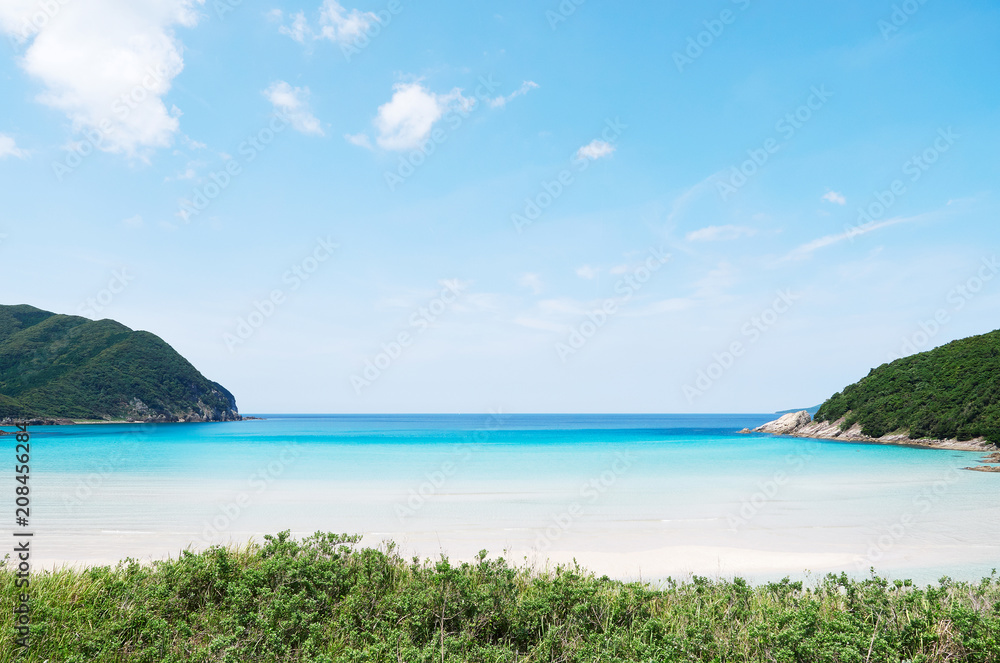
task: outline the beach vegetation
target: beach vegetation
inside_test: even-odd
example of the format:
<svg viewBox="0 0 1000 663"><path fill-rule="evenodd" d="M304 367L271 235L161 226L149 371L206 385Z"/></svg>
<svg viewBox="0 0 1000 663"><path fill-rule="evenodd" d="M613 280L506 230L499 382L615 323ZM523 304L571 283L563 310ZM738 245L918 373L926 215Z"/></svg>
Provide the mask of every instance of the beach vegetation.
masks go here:
<svg viewBox="0 0 1000 663"><path fill-rule="evenodd" d="M31 582L31 635L28 649L15 650L15 630L9 618L0 631L0 660L47 661L78 663L94 661L168 663L191 662L472 663L671 661L810 662L994 662L1000 660L1000 579L994 574L975 583L944 578L928 587L872 575L858 579L832 573L810 583L790 580L753 584L739 578L694 577L658 582L626 582L595 575L575 564L539 569L482 552L471 562L403 557L391 542L376 548L360 547L358 537L321 533L297 541L284 532L238 548L215 547L146 565L130 559L113 566L53 570L33 575ZM15 599L15 575L9 566L0 573L0 594L8 607Z"/></svg>

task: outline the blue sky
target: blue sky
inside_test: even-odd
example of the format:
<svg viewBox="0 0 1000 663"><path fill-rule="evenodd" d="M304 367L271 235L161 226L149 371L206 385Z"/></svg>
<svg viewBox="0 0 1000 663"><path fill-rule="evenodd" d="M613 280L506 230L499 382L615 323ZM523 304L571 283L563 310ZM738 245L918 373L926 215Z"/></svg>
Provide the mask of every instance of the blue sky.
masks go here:
<svg viewBox="0 0 1000 663"><path fill-rule="evenodd" d="M161 335L209 377L232 389L243 412L763 412L815 404L888 359L994 329L1000 296L997 213L1000 8L989 2L758 2L754 0L628 4L595 2L238 2L234 0L9 0L0 7L0 157L2 302L119 321Z"/></svg>

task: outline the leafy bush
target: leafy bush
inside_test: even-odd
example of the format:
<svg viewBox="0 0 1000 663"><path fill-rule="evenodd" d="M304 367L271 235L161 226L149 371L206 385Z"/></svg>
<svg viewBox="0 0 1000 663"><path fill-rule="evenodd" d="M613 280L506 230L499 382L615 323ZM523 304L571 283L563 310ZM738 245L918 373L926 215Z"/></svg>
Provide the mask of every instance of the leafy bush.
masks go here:
<svg viewBox="0 0 1000 663"><path fill-rule="evenodd" d="M381 549L358 549L358 537L320 533L296 542L285 532L239 549L215 548L146 566L127 560L116 567L50 571L32 578L33 641L24 661L208 662L213 661L421 662L614 661L738 661L753 662L930 661L1000 662L1000 580L994 576L972 584L944 580L921 589L906 581L888 581L876 576L861 581L830 574L811 588L790 580L753 586L740 579L718 580L696 577L687 582L665 581L659 587L600 578L574 565L539 573L481 553L474 563L453 564L448 560L403 560L389 543ZM6 568L0 572L0 594L8 607L15 600L14 573ZM13 626L6 619L0 640L0 660L11 660L14 653Z"/></svg>

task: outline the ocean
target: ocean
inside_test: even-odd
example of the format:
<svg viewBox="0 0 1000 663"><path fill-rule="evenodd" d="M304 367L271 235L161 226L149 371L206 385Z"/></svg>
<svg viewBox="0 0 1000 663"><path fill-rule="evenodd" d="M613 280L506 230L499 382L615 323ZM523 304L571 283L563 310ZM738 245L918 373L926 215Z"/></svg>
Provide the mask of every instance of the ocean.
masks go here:
<svg viewBox="0 0 1000 663"><path fill-rule="evenodd" d="M944 575L972 581L990 573L1000 559L1000 475L960 470L976 462L976 453L737 434L775 418L771 415L264 415L265 420L210 424L88 425L31 428L31 526L36 567L176 557L181 549L241 542L288 529L297 537L322 530L363 535L366 546L392 540L405 557L471 559L481 550L538 567L576 561L599 574L629 579L743 576L757 582L788 577L807 580L834 571L865 577L871 567L885 576L931 582ZM10 471L0 474L0 495L7 495L13 518L15 478ZM14 469L14 441L8 438L9 468Z"/></svg>

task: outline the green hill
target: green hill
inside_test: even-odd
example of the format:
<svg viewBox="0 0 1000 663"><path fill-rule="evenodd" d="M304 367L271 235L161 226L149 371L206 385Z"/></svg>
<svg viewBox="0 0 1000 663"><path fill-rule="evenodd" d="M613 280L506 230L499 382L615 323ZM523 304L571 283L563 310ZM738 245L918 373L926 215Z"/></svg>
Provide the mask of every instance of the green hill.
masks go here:
<svg viewBox="0 0 1000 663"><path fill-rule="evenodd" d="M240 419L234 397L223 386L208 380L163 340L149 332L134 331L112 320L92 321L83 317L59 315L26 305L0 306L0 419L19 418L57 418L158 421L219 421Z"/></svg>
<svg viewBox="0 0 1000 663"><path fill-rule="evenodd" d="M891 433L905 433L912 438L958 439L965 440L981 437L994 444L1000 444L1000 330L986 334L958 340L932 350L897 360L874 369L865 378L829 398L814 416L815 421L834 422L844 417L841 428L846 429L858 422L866 436L878 437Z"/></svg>

